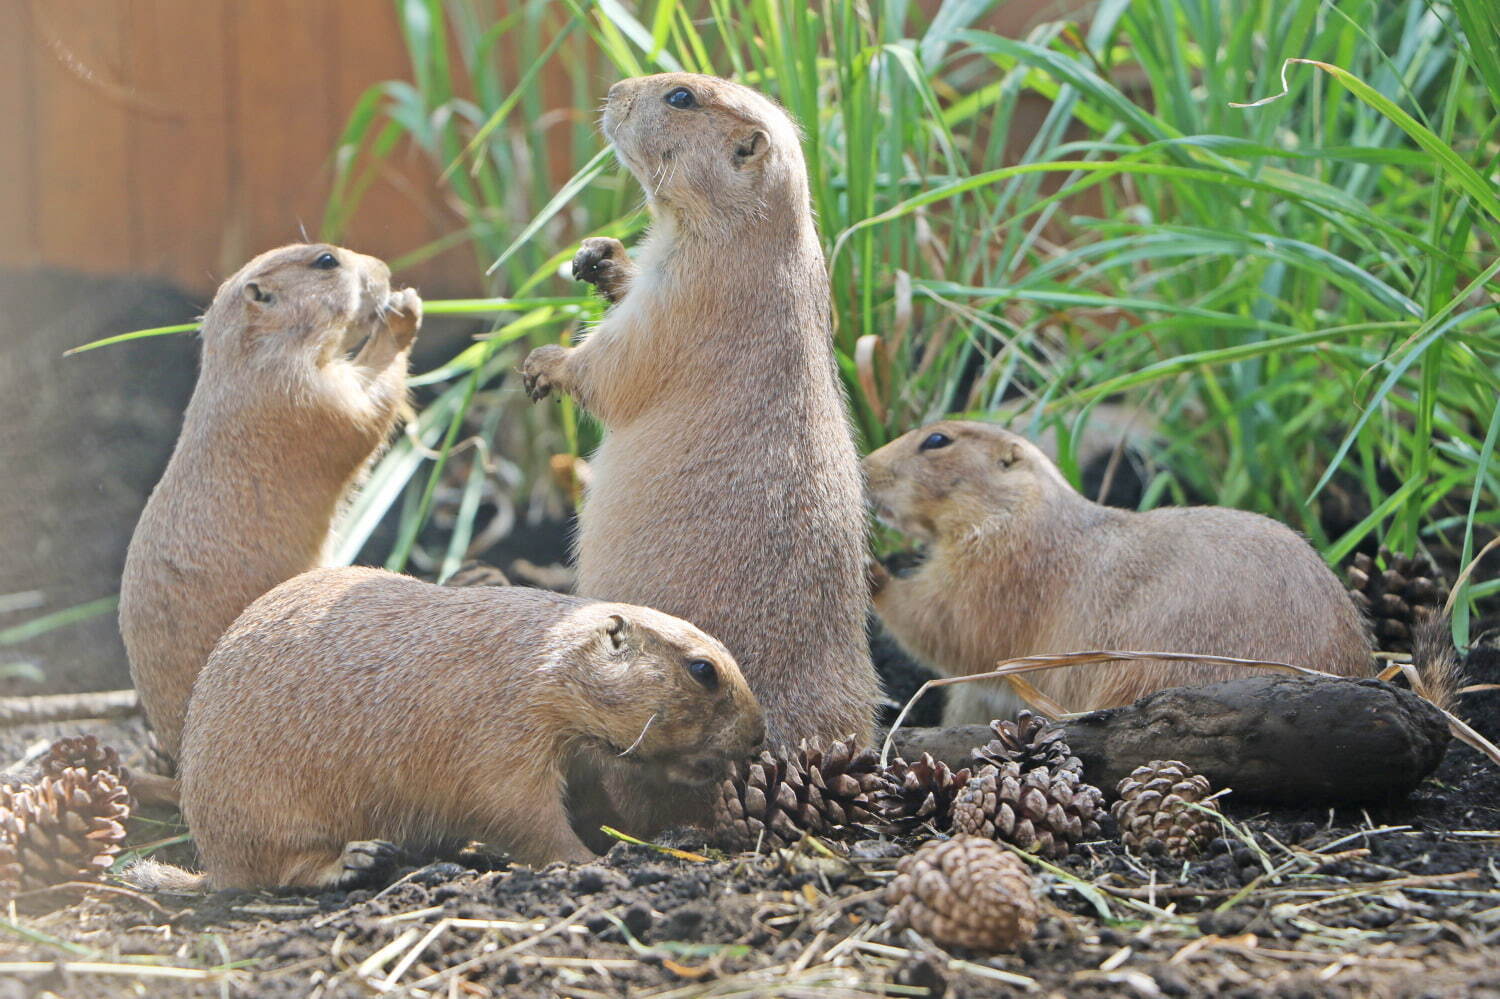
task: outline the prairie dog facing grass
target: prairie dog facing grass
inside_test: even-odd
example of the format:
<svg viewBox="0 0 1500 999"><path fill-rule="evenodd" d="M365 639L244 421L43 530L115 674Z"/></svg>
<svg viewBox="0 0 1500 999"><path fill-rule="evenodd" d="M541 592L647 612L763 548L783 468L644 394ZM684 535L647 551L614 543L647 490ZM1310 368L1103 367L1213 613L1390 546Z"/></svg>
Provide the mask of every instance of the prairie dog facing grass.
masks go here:
<svg viewBox="0 0 1500 999"><path fill-rule="evenodd" d="M382 261L333 245L283 246L258 256L221 285L203 321L200 375L169 465L145 506L128 549L122 582L119 618L134 681L150 724L167 754L175 756L193 681L219 637L249 603L285 579L322 564L333 521L348 493L391 434L405 405L408 355L423 314L421 300L413 290L392 291L389 270Z"/></svg>
<svg viewBox="0 0 1500 999"><path fill-rule="evenodd" d="M769 743L794 747L801 739L870 741L879 689L864 633L866 540L858 462L832 348L829 287L797 129L786 113L760 94L727 80L690 74L667 74L624 80L609 89L602 130L645 190L654 222L633 264L615 239L587 239L574 262L574 275L597 285L613 306L578 347L540 346L524 362L523 374L533 398L568 392L604 423L606 435L593 460L577 540L578 593L643 604L686 618L722 640L735 656L765 710Z"/></svg>
<svg viewBox="0 0 1500 999"><path fill-rule="evenodd" d="M764 738L762 715L734 660L720 643L688 623L652 610L517 587L443 587L372 568L324 568L298 576L257 599L222 637L196 683L182 740L182 807L212 887L337 886L358 873L359 845L380 840L416 847L481 840L501 847L523 864L588 860L594 856L573 833L562 800L565 763L574 753L598 753L637 769L642 793L665 795L718 780L728 761L749 755Z"/></svg>
<svg viewBox="0 0 1500 999"><path fill-rule="evenodd" d="M893 578L876 571L874 606L888 630L913 656L947 676L989 672L999 660L1043 653L1104 649L1185 652L1287 662L1352 677L1372 673L1371 643L1366 624L1338 580L1304 539L1280 523L1252 513L1219 507L1163 508L1139 513L1101 506L1076 493L1045 454L1024 438L988 423L945 421L911 431L865 458L870 501L879 518L929 547L926 561L908 576ZM1028 673L1024 678L1070 711L1120 706L1161 688L1226 680L1246 672L1231 666L1154 660L1078 666ZM950 685L944 724L970 724L1006 716L1017 706L1002 681Z"/></svg>

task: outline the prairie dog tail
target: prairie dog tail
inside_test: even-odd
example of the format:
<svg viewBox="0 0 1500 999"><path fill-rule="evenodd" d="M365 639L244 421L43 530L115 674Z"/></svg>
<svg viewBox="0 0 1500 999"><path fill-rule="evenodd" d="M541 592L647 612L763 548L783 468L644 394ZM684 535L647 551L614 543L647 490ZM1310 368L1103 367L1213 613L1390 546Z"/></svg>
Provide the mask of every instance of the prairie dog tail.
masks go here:
<svg viewBox="0 0 1500 999"><path fill-rule="evenodd" d="M125 868L120 874L121 879L136 888L147 891L159 891L183 893L207 892L209 888L206 874L192 872L180 867L145 858L137 861Z"/></svg>
<svg viewBox="0 0 1500 999"><path fill-rule="evenodd" d="M1421 692L1436 706L1451 713L1456 709L1457 693L1463 682L1463 671L1451 635L1450 617L1445 613L1433 613L1420 620L1412 630L1412 662L1421 680Z"/></svg>

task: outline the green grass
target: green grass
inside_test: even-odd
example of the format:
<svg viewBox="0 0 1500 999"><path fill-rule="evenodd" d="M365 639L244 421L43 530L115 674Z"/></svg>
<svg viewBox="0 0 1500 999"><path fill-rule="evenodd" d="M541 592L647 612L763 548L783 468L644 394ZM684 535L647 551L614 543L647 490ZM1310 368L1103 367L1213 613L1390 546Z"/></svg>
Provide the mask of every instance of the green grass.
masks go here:
<svg viewBox="0 0 1500 999"><path fill-rule="evenodd" d="M495 334L421 380L433 390L414 431L436 459L403 442L382 462L345 529L342 555L353 558L387 509L401 509L399 540L388 564L457 565L472 531L473 502L439 551L420 547L440 485L471 497L485 460L504 462L523 498L551 498L545 461L552 452L588 453L598 432L567 405L529 406L510 372L531 345L568 340L600 307L558 271L586 235L631 238L646 225L639 189L609 156L593 127L594 109L613 78L677 68L731 75L778 98L801 121L818 220L831 263L837 348L862 442L871 448L929 418L1027 404L1021 429L1058 431L1065 472L1077 475L1075 441L1101 401L1140 406L1158 421L1162 442L1145 503L1212 502L1261 511L1306 532L1332 562L1361 545L1450 547L1462 559L1499 526L1500 351L1497 164L1500 137L1500 15L1488 0L1108 0L1088 5L1091 20L1040 22L1016 39L985 28L996 4L749 0L480 3L476 0L396 0L413 68L409 78L372 87L352 113L335 157L339 180L322 235L336 239L382 159L410 143L428 156L455 211L450 234L395 261L397 267L463 244L477 280L505 302L432 303L429 311L496 312ZM1333 491L1369 498L1354 527L1329 537L1319 506Z"/></svg>

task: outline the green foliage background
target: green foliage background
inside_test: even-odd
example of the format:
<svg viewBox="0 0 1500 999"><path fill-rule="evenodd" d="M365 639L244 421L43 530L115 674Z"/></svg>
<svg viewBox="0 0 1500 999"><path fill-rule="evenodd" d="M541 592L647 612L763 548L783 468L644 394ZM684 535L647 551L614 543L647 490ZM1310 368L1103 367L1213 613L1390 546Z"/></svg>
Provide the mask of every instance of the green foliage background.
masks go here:
<svg viewBox="0 0 1500 999"><path fill-rule="evenodd" d="M837 348L863 443L871 448L922 421L955 412L994 417L1004 407L1027 431L1056 430L1065 472L1077 478L1075 442L1102 400L1141 407L1157 420L1161 443L1144 503L1211 502L1262 511L1298 527L1336 563L1359 545L1451 547L1462 562L1497 528L1500 354L1497 162L1500 101L1500 14L1488 0L1102 0L1008 38L985 29L995 2L746 2L396 0L412 64L411 78L373 87L353 110L336 157L339 179L322 234L336 240L382 158L413 142L439 167L456 213L452 234L396 263L398 267L464 242L497 299L431 304L429 311L493 315L493 333L417 381L435 389L415 428L434 458L407 441L387 455L345 527L343 555L352 558L393 503L403 511L392 567L408 563L443 475L463 483L456 525L429 559L451 572L470 545L486 460L505 460L520 495L543 496L551 452L587 453L597 431L564 406L530 407L508 373L531 345L568 340L600 307L560 271L585 235L632 237L647 223L639 191L595 134L592 112L556 116L555 67L565 69L573 109L595 109L612 78L678 69L728 75L776 96L802 124L819 225L832 263ZM1352 528L1330 537L1319 509L1332 490L1369 500ZM1039 105L1041 125L1013 123Z"/></svg>

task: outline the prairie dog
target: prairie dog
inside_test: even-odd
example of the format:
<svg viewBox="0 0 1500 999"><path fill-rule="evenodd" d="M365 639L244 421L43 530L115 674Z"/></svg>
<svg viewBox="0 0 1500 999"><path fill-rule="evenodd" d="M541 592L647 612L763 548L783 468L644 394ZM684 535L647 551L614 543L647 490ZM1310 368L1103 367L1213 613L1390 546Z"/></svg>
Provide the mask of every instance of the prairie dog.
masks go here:
<svg viewBox="0 0 1500 999"><path fill-rule="evenodd" d="M1032 654L1103 649L1187 652L1288 662L1353 677L1371 672L1371 644L1366 625L1345 590L1307 542L1284 525L1256 514L1218 507L1165 508L1139 513L1100 506L1079 495L1037 447L1016 434L985 423L947 421L909 432L864 459L871 502L881 519L930 547L925 564L904 579L876 574L875 607L889 631L915 657L948 676L987 672L999 660ZM1032 672L1024 678L1070 711L1123 705L1163 687L1213 682L1244 674L1233 667L1155 660ZM1008 715L1016 705L1003 686L982 682L950 686L944 724L970 724Z"/></svg>
<svg viewBox="0 0 1500 999"><path fill-rule="evenodd" d="M286 579L323 563L333 521L348 492L392 433L405 402L408 355L422 316L421 301L412 289L392 292L385 263L337 246L288 245L260 255L221 285L203 321L201 372L168 468L147 502L128 549L122 582L119 618L131 669L148 720L166 753L175 757L193 680L221 634L251 601Z"/></svg>
<svg viewBox="0 0 1500 999"><path fill-rule="evenodd" d="M496 844L525 864L593 858L571 829L562 801L564 766L573 753L598 753L638 770L644 793L666 795L718 779L729 760L750 754L765 735L761 713L733 658L721 644L690 624L653 610L516 587L443 587L369 568L324 568L285 582L251 604L219 642L195 685L182 740L182 805L212 886L338 885L345 877L346 843L375 840L422 846L477 839Z"/></svg>
<svg viewBox="0 0 1500 999"><path fill-rule="evenodd" d="M633 265L617 240L589 239L574 262L574 275L597 284L614 305L577 348L538 347L522 370L534 399L554 390L570 394L605 424L606 437L592 461L577 543L578 593L597 598L642 603L685 618L720 638L734 654L765 711L769 743L790 746L804 739L869 741L879 690L864 633L866 541L858 463L833 353L828 278L816 231L797 128L785 112L756 92L721 79L685 73L622 80L609 90L602 130L646 191L655 219Z"/></svg>

